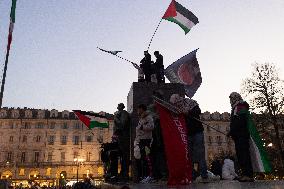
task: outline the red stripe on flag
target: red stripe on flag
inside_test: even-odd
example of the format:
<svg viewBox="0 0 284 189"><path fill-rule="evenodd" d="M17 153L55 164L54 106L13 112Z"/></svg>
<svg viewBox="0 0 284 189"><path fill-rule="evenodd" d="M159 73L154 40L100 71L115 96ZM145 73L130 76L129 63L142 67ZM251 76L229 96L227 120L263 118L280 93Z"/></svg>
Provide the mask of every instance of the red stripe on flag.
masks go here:
<svg viewBox="0 0 284 189"><path fill-rule="evenodd" d="M90 118L85 116L78 112L74 112L81 122L82 121L89 129L90 125Z"/></svg>
<svg viewBox="0 0 284 189"><path fill-rule="evenodd" d="M161 18L165 19L170 17L174 17L177 16L176 8L175 4L175 0L172 0L172 1L165 13L163 17Z"/></svg>
<svg viewBox="0 0 284 189"><path fill-rule="evenodd" d="M9 29L8 39L7 50L7 54L9 54L10 48L12 41L12 36L13 28L13 24L14 23L10 22Z"/></svg>

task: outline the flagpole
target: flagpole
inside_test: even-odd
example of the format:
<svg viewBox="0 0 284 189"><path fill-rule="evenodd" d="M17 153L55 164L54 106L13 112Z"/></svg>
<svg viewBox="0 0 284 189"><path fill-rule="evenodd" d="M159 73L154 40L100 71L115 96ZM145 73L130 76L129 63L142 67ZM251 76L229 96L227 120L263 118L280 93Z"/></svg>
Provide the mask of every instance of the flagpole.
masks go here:
<svg viewBox="0 0 284 189"><path fill-rule="evenodd" d="M9 55L9 51L7 47L7 50L5 62L4 70L3 74L1 87L0 98L0 108L2 107L2 103L4 88L6 76L7 68L8 61Z"/></svg>
<svg viewBox="0 0 284 189"><path fill-rule="evenodd" d="M115 56L132 64L135 68L139 70L141 68L138 66L139 65L125 58L113 53L110 52L112 51L107 51L102 49L98 47L97 46L98 49L104 52L106 52Z"/></svg>
<svg viewBox="0 0 284 189"><path fill-rule="evenodd" d="M148 46L147 51L148 51L150 47L154 37L162 21L162 17L158 24L152 36Z"/></svg>
<svg viewBox="0 0 284 189"><path fill-rule="evenodd" d="M135 63L125 58L118 55L114 55L117 57L130 63L135 64Z"/></svg>
<svg viewBox="0 0 284 189"><path fill-rule="evenodd" d="M2 103L4 90L5 80L6 79L7 67L9 58L9 54L12 40L12 36L15 20L15 14L16 4L17 0L12 0L11 10L10 15L10 23L9 28L8 41L6 53L4 69L3 74L1 87L0 96L0 108L2 107Z"/></svg>
<svg viewBox="0 0 284 189"><path fill-rule="evenodd" d="M0 95L0 108L2 107L2 103L4 90L5 82L6 78L7 68L9 57L10 48L12 40L12 36L13 24L12 26L10 22L9 30L8 41L6 53L5 62L3 74L2 79L2 81Z"/></svg>
<svg viewBox="0 0 284 189"><path fill-rule="evenodd" d="M154 100L161 105L174 113L178 114L182 112L182 111L175 106L155 96L153 96ZM192 117L192 118L201 123L204 125L209 127L217 132L218 132L226 136L227 136L227 134L206 123L202 121L201 120L194 117Z"/></svg>

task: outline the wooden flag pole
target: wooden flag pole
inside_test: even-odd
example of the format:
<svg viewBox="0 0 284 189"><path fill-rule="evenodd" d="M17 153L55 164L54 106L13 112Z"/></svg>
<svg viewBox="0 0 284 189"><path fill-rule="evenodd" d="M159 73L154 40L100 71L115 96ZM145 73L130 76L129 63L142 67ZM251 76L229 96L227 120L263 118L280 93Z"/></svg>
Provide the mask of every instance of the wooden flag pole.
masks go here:
<svg viewBox="0 0 284 189"><path fill-rule="evenodd" d="M150 47L154 37L162 21L162 17L158 24L152 36L148 46L147 51L148 51Z"/></svg>

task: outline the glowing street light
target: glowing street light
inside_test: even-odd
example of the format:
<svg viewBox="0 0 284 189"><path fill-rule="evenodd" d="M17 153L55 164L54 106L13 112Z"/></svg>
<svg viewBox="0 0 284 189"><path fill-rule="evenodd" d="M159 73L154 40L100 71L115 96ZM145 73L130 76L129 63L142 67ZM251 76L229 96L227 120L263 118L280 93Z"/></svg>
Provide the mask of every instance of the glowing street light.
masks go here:
<svg viewBox="0 0 284 189"><path fill-rule="evenodd" d="M271 147L274 145L271 143L270 143L266 146Z"/></svg>
<svg viewBox="0 0 284 189"><path fill-rule="evenodd" d="M79 168L80 162L81 164L84 160L85 159L74 158L74 162L76 162L77 166L77 183L79 179L79 172L78 174Z"/></svg>

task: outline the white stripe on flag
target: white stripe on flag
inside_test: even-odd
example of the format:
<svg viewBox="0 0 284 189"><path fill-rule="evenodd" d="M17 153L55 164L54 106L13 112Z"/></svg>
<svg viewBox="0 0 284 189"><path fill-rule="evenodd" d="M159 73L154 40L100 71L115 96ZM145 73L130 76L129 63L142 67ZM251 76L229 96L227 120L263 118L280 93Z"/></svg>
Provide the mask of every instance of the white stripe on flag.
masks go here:
<svg viewBox="0 0 284 189"><path fill-rule="evenodd" d="M177 11L177 16L173 17L183 25L190 29L194 26L196 25L190 20L178 12Z"/></svg>
<svg viewBox="0 0 284 189"><path fill-rule="evenodd" d="M259 150L254 141L251 136L250 138L250 153L251 161L254 172L265 172L262 161Z"/></svg>
<svg viewBox="0 0 284 189"><path fill-rule="evenodd" d="M89 120L91 121L95 121L101 123L107 123L107 119L105 118L98 117L87 115L85 116L91 119Z"/></svg>

